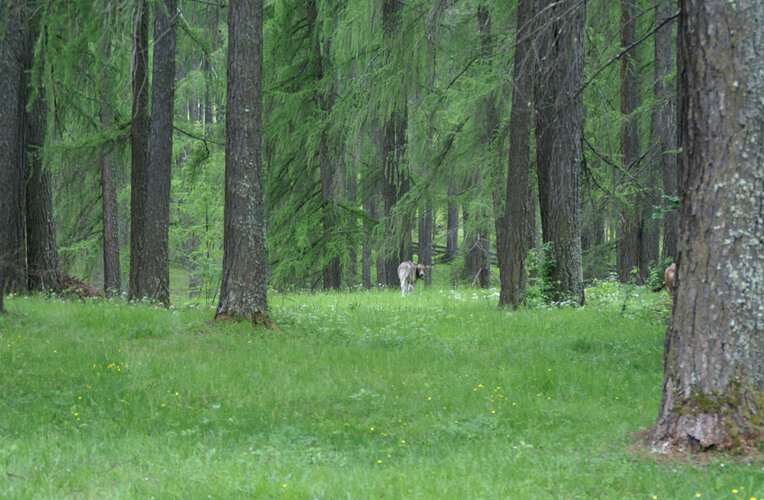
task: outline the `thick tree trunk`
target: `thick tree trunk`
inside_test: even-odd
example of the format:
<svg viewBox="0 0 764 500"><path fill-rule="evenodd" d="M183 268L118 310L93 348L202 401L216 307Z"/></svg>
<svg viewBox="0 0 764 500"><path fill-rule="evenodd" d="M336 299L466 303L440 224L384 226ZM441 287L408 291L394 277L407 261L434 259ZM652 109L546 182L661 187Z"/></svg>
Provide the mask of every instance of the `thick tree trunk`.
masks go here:
<svg viewBox="0 0 764 500"><path fill-rule="evenodd" d="M668 23L655 33L654 69L653 88L657 103L652 112L651 131L650 141L655 149L653 153L653 164L662 174L664 196L677 196L676 116L675 101L676 97L675 86L670 85L666 80L672 73L672 23ZM663 214L663 234L661 258L676 260L677 254L678 213L672 210ZM672 15L675 4L675 0L659 0L656 23L660 23ZM660 205L667 207L665 199Z"/></svg>
<svg viewBox="0 0 764 500"><path fill-rule="evenodd" d="M514 75L510 121L510 141L505 200L497 209L496 228L500 283L499 306L519 306L525 298L526 282L525 257L528 250L526 232L528 205L528 177L532 118L533 81L535 70L531 51L531 30L535 4L535 0L519 0L516 21L518 35L514 58Z"/></svg>
<svg viewBox="0 0 764 500"><path fill-rule="evenodd" d="M42 156L47 125L46 109L44 101L44 88L38 88L38 93L28 114L28 132L27 155L29 170L26 186L27 246L28 279L27 284L30 291L58 292L61 288L61 278L59 266L58 249L56 241L51 186L50 171L43 165ZM32 54L30 49L29 54L30 70Z"/></svg>
<svg viewBox="0 0 764 500"><path fill-rule="evenodd" d="M227 60L226 139L226 177L224 219L224 255L220 298L215 318L240 317L261 325L271 326L267 313L267 300L265 222L262 162L262 90L263 36L263 0L233 0L229 2L228 21L229 42Z"/></svg>
<svg viewBox="0 0 764 500"><path fill-rule="evenodd" d="M166 306L170 304L169 271L169 221L173 126L175 85L175 60L177 0L164 0L157 4L155 11L152 86L150 153L147 175L146 208L144 227L144 250L142 254L141 277L143 295Z"/></svg>
<svg viewBox="0 0 764 500"><path fill-rule="evenodd" d="M724 449L740 450L764 444L764 334L764 301L760 300L764 276L764 212L764 137L761 132L764 121L764 61L760 56L764 49L764 4L752 1L741 2L682 0L678 34L678 57L680 86L679 117L680 142L679 173L680 200L677 286L672 314L664 342L664 382L659 414L653 437L654 451Z"/></svg>
<svg viewBox="0 0 764 500"><path fill-rule="evenodd" d="M130 272L128 300L142 299L146 291L142 287L142 258L144 246L144 226L146 211L147 173L149 158L150 127L148 105L148 52L149 48L148 25L148 2L141 0L136 5L136 22L133 43L131 143L131 220L130 243Z"/></svg>
<svg viewBox="0 0 764 500"><path fill-rule="evenodd" d="M583 127L581 87L583 78L585 12L584 5L574 0L556 2L541 0L539 7L539 19L542 24L540 41L541 47L539 74L535 85L537 117L536 131L537 143L537 158L542 229L544 242L551 244L551 257L555 262L550 278L553 284L555 300L570 300L579 305L584 304L584 294L580 229L580 212L581 136Z"/></svg>
<svg viewBox="0 0 764 500"><path fill-rule="evenodd" d="M19 119L24 116L24 69L22 65L24 48L24 31L22 23L22 14L25 2L20 1L0 0L0 21L3 27L3 35L0 40L0 94L4 100L4 105L0 107L0 295L9 291L20 292L26 288L24 224L25 192L24 187L25 163L19 159L22 148L22 120Z"/></svg>

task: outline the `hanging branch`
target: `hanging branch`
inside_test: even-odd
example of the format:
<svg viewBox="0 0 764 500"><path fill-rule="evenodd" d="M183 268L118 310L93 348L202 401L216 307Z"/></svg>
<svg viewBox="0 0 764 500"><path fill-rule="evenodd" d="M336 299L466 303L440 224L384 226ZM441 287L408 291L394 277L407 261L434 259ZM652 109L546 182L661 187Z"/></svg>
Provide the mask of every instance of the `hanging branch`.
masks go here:
<svg viewBox="0 0 764 500"><path fill-rule="evenodd" d="M646 33L636 41L623 49L594 72L590 78L582 85L572 97L571 99L574 99L579 96L588 85L592 83L597 76L605 69L615 62L622 58L627 53L632 49L640 44L668 23L678 18L680 13L678 12L673 15L664 19L654 28Z"/></svg>

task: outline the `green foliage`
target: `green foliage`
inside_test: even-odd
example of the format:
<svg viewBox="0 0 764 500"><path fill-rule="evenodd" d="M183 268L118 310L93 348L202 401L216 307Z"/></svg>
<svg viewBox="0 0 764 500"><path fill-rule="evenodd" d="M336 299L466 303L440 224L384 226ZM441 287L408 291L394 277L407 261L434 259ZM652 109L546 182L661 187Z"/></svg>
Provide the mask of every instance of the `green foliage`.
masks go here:
<svg viewBox="0 0 764 500"><path fill-rule="evenodd" d="M669 257L656 264L655 266L650 268L649 275L646 284L647 287L651 289L656 289L662 287L664 284L664 274L666 269L674 260L670 257Z"/></svg>
<svg viewBox="0 0 764 500"><path fill-rule="evenodd" d="M526 303L538 305L540 301L547 304L553 302L555 285L552 280L552 276L556 263L551 254L551 244L547 242L541 244L539 250L533 249L529 250L525 262L526 273L528 279L526 291Z"/></svg>
<svg viewBox="0 0 764 500"><path fill-rule="evenodd" d="M7 297L8 315L0 316L0 381L3 387L0 456L5 477L0 486L2 498L110 497L314 498L343 496L385 498L520 498L584 496L591 498L761 498L764 492L759 466L721 457L705 465L658 462L636 448L632 433L654 422L660 396L662 340L666 322L652 308L664 297L608 282L587 291L588 305L582 308L498 310L494 291L421 289L403 300L396 291L308 294L271 294L269 308L278 330L253 329L249 323L211 323L212 310L154 308L117 301L62 301L31 297ZM623 297L630 296L626 312L620 312Z"/></svg>

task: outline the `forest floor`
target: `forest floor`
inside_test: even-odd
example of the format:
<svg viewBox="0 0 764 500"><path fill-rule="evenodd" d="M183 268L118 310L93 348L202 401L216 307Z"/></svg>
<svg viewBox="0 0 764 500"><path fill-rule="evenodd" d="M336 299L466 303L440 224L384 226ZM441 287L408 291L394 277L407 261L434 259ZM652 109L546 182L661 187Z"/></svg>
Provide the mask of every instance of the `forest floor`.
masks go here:
<svg viewBox="0 0 764 500"><path fill-rule="evenodd" d="M656 420L662 381L661 355L669 305L667 295L639 287L602 283L589 289L584 308L533 307L516 311L499 310L497 290L422 288L404 299L396 289L337 293L269 294L269 312L276 330L255 329L249 324L212 321L213 309L181 306L171 309L99 299L67 300L14 296L6 298L7 315L0 317L0 461L2 498L527 498L764 499L764 463L719 455L703 462L660 460L639 450L635 436Z"/></svg>

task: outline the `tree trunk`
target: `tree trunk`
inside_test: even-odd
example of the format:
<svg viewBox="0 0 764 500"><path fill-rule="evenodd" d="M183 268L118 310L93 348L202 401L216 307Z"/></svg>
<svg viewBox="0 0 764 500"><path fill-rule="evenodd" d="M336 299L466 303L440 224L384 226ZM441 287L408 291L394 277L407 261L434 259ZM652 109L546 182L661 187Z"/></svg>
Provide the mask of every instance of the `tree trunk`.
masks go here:
<svg viewBox="0 0 764 500"><path fill-rule="evenodd" d="M397 214L400 220L393 221L393 209L409 189L409 179L403 161L406 146L407 116L407 107L404 81L399 79L397 97L390 113L385 119L382 155L384 164L383 193L385 216L385 242L384 249L386 286L398 287L397 268L400 262L409 258L406 249L410 249L411 235L411 224L406 214ZM386 65L391 66L394 51L392 47L400 32L402 3L397 0L384 0L382 6L383 37L386 45Z"/></svg>
<svg viewBox="0 0 764 500"><path fill-rule="evenodd" d="M38 87L38 93L27 116L28 132L27 154L29 170L26 186L27 248L28 275L27 284L30 291L58 292L61 288L61 278L59 266L58 249L56 241L51 185L50 172L43 164L42 149L44 147L47 124L46 107L44 101L44 88ZM29 59L29 70L32 68L32 53L30 42Z"/></svg>
<svg viewBox="0 0 764 500"><path fill-rule="evenodd" d="M634 47L635 33L634 1L623 0L620 4L620 43L623 51L632 46L620 59L620 109L623 121L621 128L621 167L624 172L636 173L638 169L639 145L638 125L634 113L639 105L639 97L637 91L636 66L636 51ZM635 277L638 284L643 284L649 270L641 267L640 251L646 227L643 217L643 203L644 193L627 196L628 202L621 212L622 230L618 260L618 276L620 281L624 283L631 281L633 269L638 271ZM630 189L638 189L633 185Z"/></svg>
<svg viewBox="0 0 764 500"><path fill-rule="evenodd" d="M263 0L233 0L229 2L228 21L228 33L226 123L224 234L224 252L220 298L215 317L245 318L259 325L271 326L267 313L267 300L265 222L262 162L262 90L263 36Z"/></svg>
<svg viewBox="0 0 764 500"><path fill-rule="evenodd" d="M680 208L679 213L678 268L674 306L664 342L664 380L659 414L653 436L654 451L725 449L742 451L764 445L764 362L764 304L760 294L764 280L764 229L762 207L764 203L764 136L760 133L764 117L764 60L759 56L764 50L764 4L751 1L737 2L682 0L678 34L678 58L680 86L679 117L680 144L679 169Z"/></svg>
<svg viewBox="0 0 764 500"><path fill-rule="evenodd" d="M117 186L115 175L115 154L109 145L108 149L104 151L101 161L102 216L103 245L104 277L104 291L107 298L121 293L121 274L118 219ZM110 130L113 126L113 113L108 97L108 89L112 82L105 76L101 83L101 91L100 120L104 130ZM111 55L110 42L106 41L105 60L109 61Z"/></svg>
<svg viewBox="0 0 764 500"><path fill-rule="evenodd" d="M514 75L510 121L510 141L505 200L497 209L496 228L500 283L499 306L507 306L518 307L525 299L526 282L525 259L527 250L526 231L528 204L528 179L532 115L533 80L535 71L531 49L532 22L534 15L535 0L520 0L518 4L516 23L518 35L514 58Z"/></svg>
<svg viewBox="0 0 764 500"><path fill-rule="evenodd" d="M418 232L418 254L417 263L427 266L432 266L433 248L433 225L432 206L428 201L424 210L419 217ZM430 287L432 273L425 273L425 285Z"/></svg>
<svg viewBox="0 0 764 500"><path fill-rule="evenodd" d="M539 19L542 24L540 40L541 48L539 75L535 86L537 117L536 132L540 206L544 242L551 243L551 258L555 261L550 278L554 287L553 294L555 300L571 300L580 306L584 303L579 200L581 166L582 100L580 90L583 78L585 12L584 5L574 0L553 1L541 0L539 7Z"/></svg>
<svg viewBox="0 0 764 500"><path fill-rule="evenodd" d="M144 250L142 256L141 275L143 295L166 306L170 304L169 271L169 220L174 106L175 84L176 21L177 9L176 0L164 0L156 5L155 12L152 87L150 154L147 175L146 208L144 227Z"/></svg>
<svg viewBox="0 0 764 500"><path fill-rule="evenodd" d="M458 205L454 197L457 190L456 181L452 175L449 186L449 198L447 204L447 219L446 248L444 258L444 262L450 262L455 258L458 251L458 228L459 224L458 209Z"/></svg>
<svg viewBox="0 0 764 500"><path fill-rule="evenodd" d="M339 250L332 242L338 237L338 225L336 209L336 202L339 196L340 186L339 181L341 177L337 160L333 155L331 149L332 139L329 127L330 123L329 119L334 103L334 88L326 90L322 88L322 81L324 77L324 57L329 51L329 41L327 40L324 47L321 46L321 38L317 31L316 21L318 14L317 4L315 0L308 0L307 5L307 21L308 38L312 46L312 52L313 78L316 88L314 99L318 107L318 114L323 120L319 135L318 158L322 197L324 252L324 261L322 274L324 290L336 290L341 288L342 280Z"/></svg>
<svg viewBox="0 0 764 500"><path fill-rule="evenodd" d="M662 173L664 196L677 196L677 173L675 103L676 96L675 87L668 84L667 77L672 74L672 23L668 23L655 33L655 44L653 88L657 103L652 112L651 133L650 141L655 149L653 163ZM661 259L670 258L675 261L677 257L678 212L671 210L663 213L663 237ZM659 0L656 24L673 15L675 0ZM661 206L668 208L665 198Z"/></svg>
<svg viewBox="0 0 764 500"><path fill-rule="evenodd" d="M136 5L136 24L133 45L132 92L131 149L131 220L130 243L130 272L128 300L142 299L146 292L142 287L142 258L144 246L144 225L146 213L147 173L149 158L149 148L150 128L148 106L148 50L149 46L148 27L148 4L146 0L141 0Z"/></svg>
<svg viewBox="0 0 764 500"><path fill-rule="evenodd" d="M0 21L3 27L3 35L0 39L0 92L4 100L4 106L0 107L0 295L12 291L20 292L26 288L25 273L24 209L25 205L24 195L25 163L19 159L22 148L22 131L20 119L24 114L24 69L22 65L24 48L24 31L22 23L22 13L26 3L22 1L0 0Z"/></svg>

